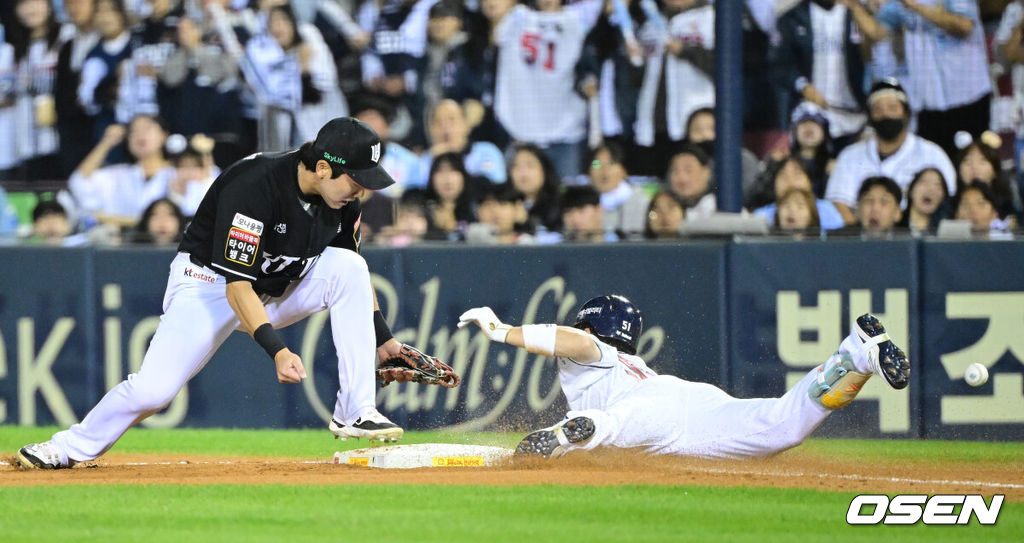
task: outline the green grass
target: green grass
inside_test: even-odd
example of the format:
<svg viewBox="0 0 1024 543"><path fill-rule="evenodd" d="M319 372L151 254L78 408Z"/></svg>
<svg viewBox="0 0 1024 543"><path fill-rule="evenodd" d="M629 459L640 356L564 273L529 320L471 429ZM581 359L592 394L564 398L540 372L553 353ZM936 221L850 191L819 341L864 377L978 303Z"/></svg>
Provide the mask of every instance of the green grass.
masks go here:
<svg viewBox="0 0 1024 543"><path fill-rule="evenodd" d="M367 442L351 440L344 442L334 439L326 429L285 430L203 429L175 429L171 430L131 429L110 451L129 453L175 453L209 455L290 457L330 457L334 451L365 447ZM811 439L795 450L830 457L857 457L865 460L886 459L891 461L932 459L937 462L971 462L981 460L995 462L1024 462L1024 442L925 441L834 439ZM401 443L466 443L513 447L522 436L518 434L483 432L469 434L433 431L429 432L407 432ZM12 453L26 443L44 441L61 427L28 427L0 425L0 455Z"/></svg>
<svg viewBox="0 0 1024 543"><path fill-rule="evenodd" d="M792 489L697 487L693 486L525 487L382 485L223 485L201 486L155 485L86 486L0 488L0 541L129 541L198 543L208 541L409 541L544 543L548 541L727 541L732 542L807 541L1024 541L1024 503L1004 503L997 526L936 527L904 526L848 527L844 517L853 494ZM112 452L329 458L335 449L365 446L365 442L335 442L325 430L134 430L129 431ZM1024 462L1024 443L1008 443L865 440L811 440L800 449L814 454L852 456L865 460L877 458L967 462L979 459L1004 462ZM453 442L513 446L519 435L410 432L404 442ZM55 429L0 426L0 454L9 454L26 442L45 440Z"/></svg>
<svg viewBox="0 0 1024 543"><path fill-rule="evenodd" d="M855 457L865 459L886 459L890 461L929 460L937 462L1014 462L1021 463L1024 470L1024 442L986 442L923 440L912 441L898 440L817 439L810 439L795 450L803 452L838 457Z"/></svg>
<svg viewBox="0 0 1024 543"><path fill-rule="evenodd" d="M1019 541L1024 531L1024 504L1005 504L997 527L849 527L842 521L852 495L788 489L631 486L570 488L553 486L532 487L328 486L217 486L44 487L5 489L0 495L0 540L7 541L277 541L356 541L481 542L612 541L616 542L711 541L747 542L782 541L872 541L882 538L889 541Z"/></svg>
<svg viewBox="0 0 1024 543"><path fill-rule="evenodd" d="M336 440L325 428L300 430L186 429L159 430L149 429L131 429L112 447L111 452L146 454L155 453L177 453L203 455L321 458L330 458L335 451L367 447L366 440ZM443 443L466 443L514 447L522 435L483 432L470 434L437 431L433 432L406 432L401 444L438 442ZM25 443L45 441L61 427L25 427L0 425L0 456L13 453Z"/></svg>

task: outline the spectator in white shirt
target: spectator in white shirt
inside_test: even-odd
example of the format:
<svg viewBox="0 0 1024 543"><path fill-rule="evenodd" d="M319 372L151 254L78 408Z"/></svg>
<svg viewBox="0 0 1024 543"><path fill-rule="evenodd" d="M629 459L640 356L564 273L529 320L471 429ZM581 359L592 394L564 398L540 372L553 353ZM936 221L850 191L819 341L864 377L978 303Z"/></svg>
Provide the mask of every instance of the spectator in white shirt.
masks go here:
<svg viewBox="0 0 1024 543"><path fill-rule="evenodd" d="M4 59L0 61L0 75L12 85L0 84L0 164L20 164L14 177L30 180L53 180L61 177L58 156L58 140L55 126L56 118L53 92L58 53L60 28L48 0L16 0L15 4L15 17L6 31L6 38L13 48L13 56L1 55ZM11 65L3 61L12 60Z"/></svg>
<svg viewBox="0 0 1024 543"><path fill-rule="evenodd" d="M69 189L77 204L79 212L97 221L122 226L133 225L144 209L155 200L166 196L171 182L176 177L176 171L164 157L163 148L167 135L159 119L146 115L138 115L126 126L116 124L108 127L103 137L72 175L69 181ZM135 160L133 164L118 164L101 168L109 153L126 138L128 151Z"/></svg>
<svg viewBox="0 0 1024 543"><path fill-rule="evenodd" d="M285 5L271 7L267 15L266 34L250 40L246 47L245 70L247 80L254 90L261 103L266 105L264 117L261 121L270 136L262 145L265 150L277 150L314 139L320 127L331 118L348 115L348 105L339 87L336 65L318 30L311 24L299 25L291 8Z"/></svg>
<svg viewBox="0 0 1024 543"><path fill-rule="evenodd" d="M904 194L916 173L927 167L934 167L940 170L948 184L950 194L956 193L954 169L947 155L939 146L910 132L909 128L910 110L907 96L900 84L891 78L874 83L868 98L869 122L875 133L874 137L849 146L838 157L825 191L825 199L832 201L843 217L847 224L852 224L855 218L852 210L856 205L858 191L866 178L874 176L885 176L893 179Z"/></svg>
<svg viewBox="0 0 1024 543"><path fill-rule="evenodd" d="M953 140L956 131L965 130L976 137L989 128L992 86L989 74L986 44L977 0L890 0L874 17L856 0L846 0L864 33L870 40L879 41L898 30L902 30L908 75L906 82L911 105L918 114L917 134L938 144L951 156L955 151Z"/></svg>
<svg viewBox="0 0 1024 543"><path fill-rule="evenodd" d="M178 206L185 216L190 217L194 215L206 193L220 173L220 169L214 164L212 153L215 141L202 134L197 134L188 141L182 135L174 135L169 138L166 146L172 155L171 160L176 170L176 174L170 185L167 197Z"/></svg>
<svg viewBox="0 0 1024 543"><path fill-rule="evenodd" d="M600 194L601 205L603 209L603 225L605 230L617 232L624 239L641 236L644 229L649 199L641 189L632 186L627 180L628 174L623 163L623 152L620 146L612 142L608 142L593 150L589 164L589 177L591 184Z"/></svg>
<svg viewBox="0 0 1024 543"><path fill-rule="evenodd" d="M1014 144L1015 158L1018 173L1016 181L1020 189L1024 189L1024 146L1024 0L1016 0L1007 5L994 37L992 45L996 58L1010 69L1013 92L1013 107L1012 124L1016 135Z"/></svg>
<svg viewBox="0 0 1024 543"><path fill-rule="evenodd" d="M561 178L579 175L582 144L586 136L587 111L585 102L576 90L575 67L580 59L586 35L596 22L602 3L597 0L585 0L563 7L561 0L537 0L535 10L523 5L518 5L505 14L492 36L500 48L496 76L495 112L498 119L515 140L535 144L545 149Z"/></svg>
<svg viewBox="0 0 1024 543"><path fill-rule="evenodd" d="M803 0L779 18L778 25L781 40L779 55L784 82L803 99L820 107L839 149L855 141L866 121L864 110L864 63L861 46L861 35L855 19L843 3L832 0Z"/></svg>
<svg viewBox="0 0 1024 543"><path fill-rule="evenodd" d="M713 107L715 102L713 71L715 41L714 28L714 7L705 0L667 0L662 13L652 9L644 9L647 20L638 30L637 37L644 48L647 57L642 84L637 101L637 119L635 127L636 153L639 157L634 164L638 174L660 174L664 169L673 148L686 137L686 123L693 112L702 107Z"/></svg>

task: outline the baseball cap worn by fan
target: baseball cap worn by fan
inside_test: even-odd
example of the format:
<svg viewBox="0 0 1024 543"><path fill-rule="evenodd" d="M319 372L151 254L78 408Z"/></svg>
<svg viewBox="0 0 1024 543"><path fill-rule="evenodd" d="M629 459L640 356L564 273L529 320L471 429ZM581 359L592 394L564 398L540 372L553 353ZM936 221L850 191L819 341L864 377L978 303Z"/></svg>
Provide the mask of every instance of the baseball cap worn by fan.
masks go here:
<svg viewBox="0 0 1024 543"><path fill-rule="evenodd" d="M374 131L366 124L350 117L339 117L330 121L321 128L313 144L313 148L318 157L330 163L334 171L340 170L351 177L358 185L370 190L380 190L390 186L396 182L380 165L382 147L380 139Z"/></svg>

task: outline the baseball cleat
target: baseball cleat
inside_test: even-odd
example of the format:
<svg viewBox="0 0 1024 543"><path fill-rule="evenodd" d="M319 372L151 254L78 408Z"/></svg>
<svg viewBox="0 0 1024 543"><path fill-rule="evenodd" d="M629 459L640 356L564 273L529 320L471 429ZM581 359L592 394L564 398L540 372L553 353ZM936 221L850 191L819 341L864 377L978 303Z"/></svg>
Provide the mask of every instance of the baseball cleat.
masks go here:
<svg viewBox="0 0 1024 543"><path fill-rule="evenodd" d="M870 314L864 314L856 319L856 329L857 337L861 340L866 355L871 364L873 373L884 378L891 387L898 390L908 387L911 368L909 360L904 351L894 344L886 333L885 328L876 317Z"/></svg>
<svg viewBox="0 0 1024 543"><path fill-rule="evenodd" d="M351 425L345 425L332 418L328 429L338 438L345 440L350 437L358 439L366 437L369 441L396 442L403 437L404 430L392 422L374 408L364 414Z"/></svg>
<svg viewBox="0 0 1024 543"><path fill-rule="evenodd" d="M64 458L60 450L51 442L47 442L27 445L21 448L16 455L16 462L21 469L59 469L70 468L71 464Z"/></svg>
<svg viewBox="0 0 1024 543"><path fill-rule="evenodd" d="M593 419L581 416L548 428L536 431L523 438L516 448L515 455L524 456L539 456L545 458L557 458L566 454L568 445L584 442L592 437L595 431Z"/></svg>
<svg viewBox="0 0 1024 543"><path fill-rule="evenodd" d="M838 409L844 407L853 401L866 382L871 378L872 373L859 373L850 354L846 352L837 352L823 364L818 366L815 375L815 380L808 390L809 396L828 409Z"/></svg>

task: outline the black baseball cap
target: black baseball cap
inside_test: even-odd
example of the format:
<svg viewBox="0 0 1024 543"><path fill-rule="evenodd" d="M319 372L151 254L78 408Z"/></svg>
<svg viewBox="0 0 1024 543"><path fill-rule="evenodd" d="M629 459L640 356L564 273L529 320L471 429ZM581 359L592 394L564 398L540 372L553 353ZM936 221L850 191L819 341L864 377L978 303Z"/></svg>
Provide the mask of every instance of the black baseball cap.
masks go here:
<svg viewBox="0 0 1024 543"><path fill-rule="evenodd" d="M457 0L441 0L432 6L428 13L429 18L440 17L450 17L461 18L462 14L462 8L460 4Z"/></svg>
<svg viewBox="0 0 1024 543"><path fill-rule="evenodd" d="M379 136L367 124L350 117L340 117L331 120L321 128L313 144L313 149L318 160L322 159L331 164L333 170L340 170L351 177L358 185L370 190L378 190L387 188L396 182L381 166L382 146Z"/></svg>

